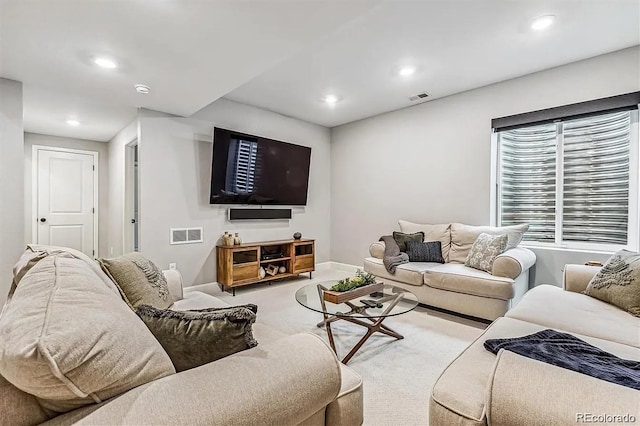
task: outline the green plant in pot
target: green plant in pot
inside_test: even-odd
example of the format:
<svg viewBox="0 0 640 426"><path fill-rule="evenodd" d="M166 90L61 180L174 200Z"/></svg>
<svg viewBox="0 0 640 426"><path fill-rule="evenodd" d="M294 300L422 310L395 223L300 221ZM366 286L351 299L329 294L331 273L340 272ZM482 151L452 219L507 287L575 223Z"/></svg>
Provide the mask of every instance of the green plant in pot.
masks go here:
<svg viewBox="0 0 640 426"><path fill-rule="evenodd" d="M355 278L346 278L339 281L329 289L332 291L343 292L349 291L366 285L368 285L376 283L375 276L369 273L365 273L357 269Z"/></svg>

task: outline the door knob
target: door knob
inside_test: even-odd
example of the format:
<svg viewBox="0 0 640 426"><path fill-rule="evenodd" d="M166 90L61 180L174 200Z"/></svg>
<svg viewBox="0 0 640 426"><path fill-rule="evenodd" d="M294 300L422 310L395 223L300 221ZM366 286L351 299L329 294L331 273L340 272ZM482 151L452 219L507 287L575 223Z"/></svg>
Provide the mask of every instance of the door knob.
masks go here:
<svg viewBox="0 0 640 426"><path fill-rule="evenodd" d="M131 223L134 224L136 223L136 220L135 219L131 219Z"/></svg>
<svg viewBox="0 0 640 426"><path fill-rule="evenodd" d="M46 222L46 218L42 217L41 219L40 217L40 222L42 222L42 223Z"/></svg>

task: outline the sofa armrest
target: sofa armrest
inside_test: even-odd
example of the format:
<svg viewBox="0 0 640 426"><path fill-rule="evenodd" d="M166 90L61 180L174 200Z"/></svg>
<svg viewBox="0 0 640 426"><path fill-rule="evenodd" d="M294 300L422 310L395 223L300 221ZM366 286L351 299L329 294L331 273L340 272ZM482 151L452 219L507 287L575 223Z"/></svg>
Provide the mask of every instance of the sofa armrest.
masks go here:
<svg viewBox="0 0 640 426"><path fill-rule="evenodd" d="M383 259L385 250L385 243L382 241L379 241L372 243L369 248L369 252L372 257L380 259Z"/></svg>
<svg viewBox="0 0 640 426"><path fill-rule="evenodd" d="M534 252L526 248L520 247L516 247L506 251L495 258L492 269L492 275L514 279L533 266L536 261L536 256Z"/></svg>
<svg viewBox="0 0 640 426"><path fill-rule="evenodd" d="M512 352L501 350L498 354L492 375L486 391L486 405L487 423L492 426L551 425L585 423L590 422L584 417L590 414L628 415L637 416L640 402L640 392L630 388L621 386L579 373L518 355Z"/></svg>
<svg viewBox="0 0 640 426"><path fill-rule="evenodd" d="M310 334L299 334L280 339L233 355L196 368L165 377L135 388L102 404L85 407L52 419L48 424L80 424L85 425L108 424L163 425L256 425L299 424L324 408L336 398L341 386L340 365L332 350L318 337Z"/></svg>
<svg viewBox="0 0 640 426"><path fill-rule="evenodd" d="M176 268L171 270L164 270L162 271L168 284L170 294L174 302L183 299L183 284L182 277L180 273Z"/></svg>
<svg viewBox="0 0 640 426"><path fill-rule="evenodd" d="M563 286L564 290L580 293L584 291L590 281L602 267L574 264L568 264L564 266L563 279Z"/></svg>

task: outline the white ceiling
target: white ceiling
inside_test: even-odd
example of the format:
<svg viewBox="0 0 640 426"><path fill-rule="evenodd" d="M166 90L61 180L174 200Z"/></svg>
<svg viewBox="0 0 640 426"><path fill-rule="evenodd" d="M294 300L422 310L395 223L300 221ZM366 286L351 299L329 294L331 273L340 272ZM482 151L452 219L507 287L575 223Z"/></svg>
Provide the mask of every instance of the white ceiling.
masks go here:
<svg viewBox="0 0 640 426"><path fill-rule="evenodd" d="M640 44L640 1L634 0L206 0L0 0L0 76L24 82L25 131L106 141L135 117L137 106L187 116L223 96L319 124L333 126L414 104L407 97L426 90L432 99L631 46ZM534 33L527 29L532 18L549 12L558 16L557 23L546 32ZM114 71L93 66L92 57L103 54L115 57L122 66ZM417 65L418 73L406 80L393 73L403 64ZM330 91L344 98L332 108L319 100ZM137 94L132 87L137 83L148 84L153 91L148 95ZM76 117L82 125L70 128L64 121Z"/></svg>
<svg viewBox="0 0 640 426"><path fill-rule="evenodd" d="M431 1L386 1L365 13L320 42L306 49L227 95L231 99L330 127L415 104L408 97L424 91L433 99L640 44L640 2L636 0L522 0L435 0ZM543 33L530 31L531 19L546 14L557 15L556 23ZM410 78L400 78L394 72L405 63L418 66L418 72ZM326 93L336 93L344 99L332 107L320 100Z"/></svg>
<svg viewBox="0 0 640 426"><path fill-rule="evenodd" d="M292 55L308 44L330 33L377 3L369 0L351 0L338 3L334 0L252 0L131 0L109 1L83 0L0 0L0 76L24 82L25 131L106 141L135 117L136 106L187 116L191 114ZM101 69L91 63L93 55L111 55L122 65L116 70ZM132 86L137 83L147 84L153 89L149 95L138 95ZM77 127L70 127L64 122L73 116L82 123Z"/></svg>

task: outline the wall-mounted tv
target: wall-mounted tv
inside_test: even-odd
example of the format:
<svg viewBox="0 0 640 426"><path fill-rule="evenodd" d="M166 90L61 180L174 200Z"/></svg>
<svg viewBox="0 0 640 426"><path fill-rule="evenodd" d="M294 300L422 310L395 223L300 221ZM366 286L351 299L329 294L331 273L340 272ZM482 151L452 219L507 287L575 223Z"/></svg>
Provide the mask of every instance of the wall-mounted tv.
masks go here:
<svg viewBox="0 0 640 426"><path fill-rule="evenodd" d="M261 137L219 128L214 128L214 134L211 179L210 204L290 205L306 205L307 198L311 148Z"/></svg>

